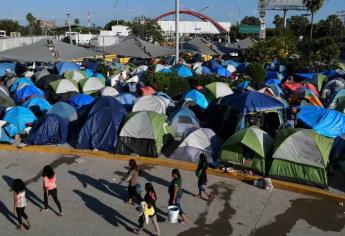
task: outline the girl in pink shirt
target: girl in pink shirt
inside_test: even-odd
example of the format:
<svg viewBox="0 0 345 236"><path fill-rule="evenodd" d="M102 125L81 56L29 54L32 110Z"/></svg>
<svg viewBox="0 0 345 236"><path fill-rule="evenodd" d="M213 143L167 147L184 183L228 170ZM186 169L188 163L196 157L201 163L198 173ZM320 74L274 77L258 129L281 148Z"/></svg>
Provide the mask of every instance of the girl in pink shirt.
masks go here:
<svg viewBox="0 0 345 236"><path fill-rule="evenodd" d="M43 175L43 181L44 199L44 203L45 209L43 210L48 210L48 196L51 195L59 210L59 216L62 216L63 214L60 202L59 201L57 196L57 192L56 177L52 167L48 165L44 167L42 177Z"/></svg>

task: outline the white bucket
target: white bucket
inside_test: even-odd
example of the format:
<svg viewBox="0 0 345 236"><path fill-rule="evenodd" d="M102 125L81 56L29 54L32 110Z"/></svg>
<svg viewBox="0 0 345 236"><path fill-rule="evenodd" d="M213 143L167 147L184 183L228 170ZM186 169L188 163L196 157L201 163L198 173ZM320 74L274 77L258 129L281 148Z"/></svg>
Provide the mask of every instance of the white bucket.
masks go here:
<svg viewBox="0 0 345 236"><path fill-rule="evenodd" d="M179 208L177 206L171 205L173 206L169 206L168 209L168 219L170 223L176 223L178 222L179 212Z"/></svg>

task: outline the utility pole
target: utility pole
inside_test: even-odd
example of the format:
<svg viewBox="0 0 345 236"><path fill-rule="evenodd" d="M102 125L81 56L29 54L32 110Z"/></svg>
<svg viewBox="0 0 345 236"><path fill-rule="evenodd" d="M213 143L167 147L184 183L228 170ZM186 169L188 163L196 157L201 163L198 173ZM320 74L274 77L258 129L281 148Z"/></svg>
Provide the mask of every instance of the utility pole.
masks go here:
<svg viewBox="0 0 345 236"><path fill-rule="evenodd" d="M180 42L179 37L179 5L179 0L175 0L175 45L175 63L178 64L179 60L179 46Z"/></svg>
<svg viewBox="0 0 345 236"><path fill-rule="evenodd" d="M70 17L70 13L65 14L67 15L68 23L69 30L70 44L72 44L72 39L71 30Z"/></svg>

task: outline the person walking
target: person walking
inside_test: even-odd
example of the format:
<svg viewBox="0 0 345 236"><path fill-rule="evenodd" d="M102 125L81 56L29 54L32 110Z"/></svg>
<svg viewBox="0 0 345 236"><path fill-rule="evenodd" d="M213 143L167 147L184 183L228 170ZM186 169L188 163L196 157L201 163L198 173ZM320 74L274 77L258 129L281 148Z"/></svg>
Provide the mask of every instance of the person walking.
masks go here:
<svg viewBox="0 0 345 236"><path fill-rule="evenodd" d="M180 215L182 219L181 222L182 224L187 223L187 219L181 206L182 190L182 179L180 173L178 169L173 169L172 172L172 180L169 187L169 196L170 194L169 201L169 206L171 206L173 205L179 208L179 215Z"/></svg>
<svg viewBox="0 0 345 236"><path fill-rule="evenodd" d="M212 193L208 193L205 188L205 186L207 182L207 176L208 162L205 154L203 153L199 155L199 162L195 173L198 179L198 185L199 193L194 196L202 199L202 193L205 193L207 196L209 201L212 199L213 195Z"/></svg>
<svg viewBox="0 0 345 236"><path fill-rule="evenodd" d="M43 168L43 172L42 177L43 175L43 181L44 201L44 209L41 209L41 211L44 210L48 211L48 199L49 195L51 195L59 210L59 216L63 216L62 208L60 203L58 199L57 192L57 185L56 183L57 179L53 169L51 166L48 165Z"/></svg>
<svg viewBox="0 0 345 236"><path fill-rule="evenodd" d="M17 214L18 221L19 225L17 227L18 230L23 230L23 223L22 218L26 219L27 225L27 229L31 229L31 224L29 219L26 213L25 212L25 208L27 205L27 203L25 191L26 187L24 182L20 179L15 179L12 184L13 198L13 203L14 201L13 208L14 214Z"/></svg>
<svg viewBox="0 0 345 236"><path fill-rule="evenodd" d="M145 184L145 189L146 193L144 197L143 211L139 218L138 223L139 221L139 227L133 231L137 234L139 234L142 230L144 226L144 222L146 217L149 217L153 223L155 228L155 235L159 236L160 234L160 230L157 219L156 212L156 206L157 196L153 186L150 182Z"/></svg>
<svg viewBox="0 0 345 236"><path fill-rule="evenodd" d="M135 160L133 159L132 158L129 162L129 170L125 181L128 182L129 182L128 189L128 202L126 203L133 205L133 198L136 197L139 202L142 202L142 198L139 192L140 192L140 184L138 183L139 175L139 169L137 164Z"/></svg>

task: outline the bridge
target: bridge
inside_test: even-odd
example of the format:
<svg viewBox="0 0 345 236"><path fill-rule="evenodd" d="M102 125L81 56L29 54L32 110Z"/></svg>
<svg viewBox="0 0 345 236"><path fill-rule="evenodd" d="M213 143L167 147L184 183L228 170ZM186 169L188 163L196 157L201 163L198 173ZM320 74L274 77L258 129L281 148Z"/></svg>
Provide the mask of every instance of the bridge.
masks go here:
<svg viewBox="0 0 345 236"><path fill-rule="evenodd" d="M201 13L189 10L180 10L179 12L180 14L184 14L196 17L205 22L209 22L215 26L219 31L221 33L225 33L223 34L229 33L227 29L225 28L215 20L212 18L205 15ZM161 19L170 15L174 15L175 13L174 9L173 11L169 11L159 16L154 19L155 21L159 21Z"/></svg>

